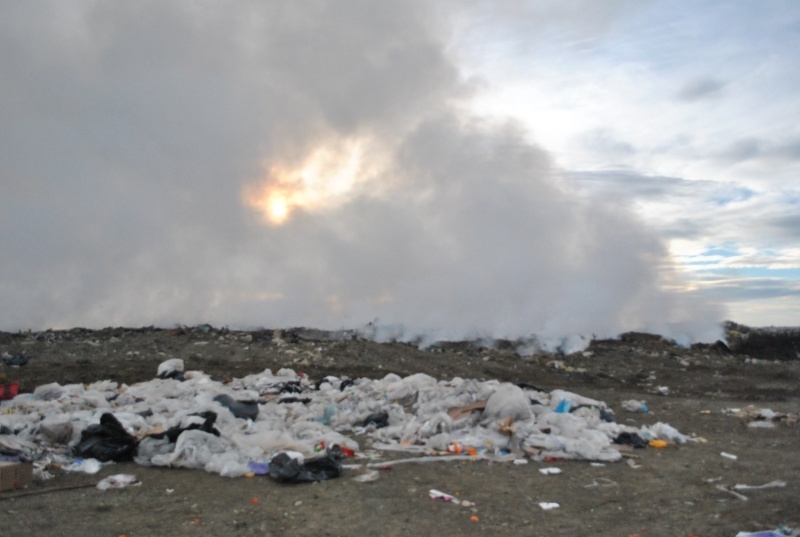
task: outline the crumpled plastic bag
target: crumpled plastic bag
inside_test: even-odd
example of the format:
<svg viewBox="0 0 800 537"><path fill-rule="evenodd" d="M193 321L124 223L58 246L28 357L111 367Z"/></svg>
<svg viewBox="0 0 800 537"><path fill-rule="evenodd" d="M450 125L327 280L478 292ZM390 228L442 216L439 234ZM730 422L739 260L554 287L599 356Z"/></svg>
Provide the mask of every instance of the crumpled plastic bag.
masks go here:
<svg viewBox="0 0 800 537"><path fill-rule="evenodd" d="M105 413L101 416L99 424L91 425L82 431L80 442L72 449L76 456L96 459L102 462L107 462L111 461L118 462L132 461L136 453L138 442L136 438L128 434L116 418L111 413Z"/></svg>
<svg viewBox="0 0 800 537"><path fill-rule="evenodd" d="M79 472L89 474L95 474L101 469L102 465L97 459L90 458L88 459L79 459L67 465L62 465L62 470L69 472Z"/></svg>
<svg viewBox="0 0 800 537"><path fill-rule="evenodd" d="M129 474L117 474L106 477L95 486L101 490L106 490L112 488L116 489L139 485L142 483L136 479L135 475Z"/></svg>
<svg viewBox="0 0 800 537"><path fill-rule="evenodd" d="M329 453L323 456L303 461L299 458L294 458L285 452L274 455L269 464L269 476L279 482L284 483L296 483L322 481L340 476L342 469L341 464L336 456Z"/></svg>
<svg viewBox="0 0 800 537"><path fill-rule="evenodd" d="M195 415L203 419L203 423L192 423L184 427L176 426L171 428L164 432L158 433L151 433L148 437L159 439L166 439L171 443L175 443L180 435L184 432L190 430L199 430L216 436L220 436L219 432L214 426L218 415L212 411L201 412Z"/></svg>
<svg viewBox="0 0 800 537"><path fill-rule="evenodd" d="M483 423L497 422L503 419L510 418L516 421L522 421L530 418L532 415L529 399L523 390L517 386L509 383L504 383L489 397L483 412Z"/></svg>
<svg viewBox="0 0 800 537"><path fill-rule="evenodd" d="M237 400L226 394L221 394L214 397L214 401L218 402L229 410L237 418L248 419L255 421L259 412L258 402L256 401Z"/></svg>
<svg viewBox="0 0 800 537"><path fill-rule="evenodd" d="M160 378L165 379L169 378L177 380L183 380L184 374L184 360L177 358L172 358L163 362L158 366L157 375Z"/></svg>

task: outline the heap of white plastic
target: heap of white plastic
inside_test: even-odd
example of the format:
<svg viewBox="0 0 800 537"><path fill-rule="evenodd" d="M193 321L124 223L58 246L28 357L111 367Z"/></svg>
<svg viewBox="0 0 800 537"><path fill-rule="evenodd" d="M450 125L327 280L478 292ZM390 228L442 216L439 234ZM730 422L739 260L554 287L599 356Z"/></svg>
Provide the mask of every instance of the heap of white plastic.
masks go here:
<svg viewBox="0 0 800 537"><path fill-rule="evenodd" d="M129 386L110 381L62 386L55 383L38 387L34 392L2 403L0 425L16 433L6 438L22 445L76 444L85 428L99 422L101 414L111 412L132 435L142 437L136 460L138 464L195 468L231 477L247 474L249 462L265 462L278 451L295 451L311 456L320 442L359 451L358 443L348 435L365 434L376 447L404 451L444 450L452 443L474 448L481 454L513 453L534 458L556 457L602 461L620 460L620 452L612 447L612 440L622 432L634 432L645 438L656 438L683 443L687 439L672 427L663 423L637 428L601 420L599 409L606 404L561 389L546 393L496 381L482 381L457 378L443 382L421 373L402 378L392 373L380 380L360 379L340 390L341 378L327 377L317 390L306 377L286 368L274 374L269 370L224 384L199 371L186 372L184 381L161 378ZM216 412L219 437L196 429L183 432L175 444L144 435L204 421L194 414L210 410ZM225 407L213 399L222 393L239 400L262 400L256 421L237 418ZM447 410L486 400L486 408L453 420ZM388 413L388 427L355 426L369 415L381 412ZM303 392L278 394L287 383L298 383ZM311 400L307 402L278 402L288 397ZM565 406L589 405L570 412L563 412Z"/></svg>

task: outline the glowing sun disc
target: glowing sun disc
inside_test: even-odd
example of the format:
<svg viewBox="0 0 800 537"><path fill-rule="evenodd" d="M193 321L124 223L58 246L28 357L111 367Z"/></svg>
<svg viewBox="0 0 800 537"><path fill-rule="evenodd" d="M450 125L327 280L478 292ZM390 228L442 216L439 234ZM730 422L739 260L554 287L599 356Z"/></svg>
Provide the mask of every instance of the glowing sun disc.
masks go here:
<svg viewBox="0 0 800 537"><path fill-rule="evenodd" d="M280 223L286 220L289 212L288 201L284 195L279 193L272 193L269 198L267 207L268 217L273 223Z"/></svg>

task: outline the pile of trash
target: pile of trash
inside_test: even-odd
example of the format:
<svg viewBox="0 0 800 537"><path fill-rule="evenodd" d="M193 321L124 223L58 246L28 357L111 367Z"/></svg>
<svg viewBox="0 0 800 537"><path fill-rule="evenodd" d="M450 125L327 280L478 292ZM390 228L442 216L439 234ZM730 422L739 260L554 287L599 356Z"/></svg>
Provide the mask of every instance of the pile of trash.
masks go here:
<svg viewBox="0 0 800 537"><path fill-rule="evenodd" d="M749 428L774 428L776 422L784 422L792 425L800 423L800 414L796 413L787 413L777 412L767 408L761 408L750 405L744 408L727 408L722 411L728 415L743 419Z"/></svg>
<svg viewBox="0 0 800 537"><path fill-rule="evenodd" d="M328 377L315 381L291 369L268 370L224 383L200 371L185 371L182 359L172 359L161 364L155 379L129 386L108 380L86 385L48 384L0 403L0 454L34 462L42 472L52 463L66 466L87 461L134 461L140 465L193 468L232 477L264 472L281 481L312 481L339 476L342 457L365 456L356 438L373 450L405 452L422 460L437 456L463 459L522 460L580 459L607 462L620 461L623 450L657 443L685 443L689 439L664 422L638 428L615 422L613 412L602 402L563 390L543 391L533 386L458 378L443 382L422 373L403 378L392 373L379 380Z"/></svg>

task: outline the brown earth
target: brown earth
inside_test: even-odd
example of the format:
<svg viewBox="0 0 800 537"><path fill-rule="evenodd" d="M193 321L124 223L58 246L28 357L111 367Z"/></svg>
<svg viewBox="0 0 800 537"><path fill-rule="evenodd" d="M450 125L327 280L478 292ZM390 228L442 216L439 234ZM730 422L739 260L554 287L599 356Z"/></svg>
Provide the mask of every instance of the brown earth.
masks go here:
<svg viewBox="0 0 800 537"><path fill-rule="evenodd" d="M538 354L522 358L507 344L493 350L468 343L443 344L424 351L402 343L379 344L358 338L307 330L284 331L279 335L288 345L277 345L272 331L237 332L205 326L167 330L149 328L0 333L0 353L23 353L31 359L23 367L0 366L0 382L20 381L24 392L51 381L63 384L109 379L129 384L153 378L159 363L174 356L185 360L187 369L201 370L225 379L285 366L307 373L313 380L328 375L379 378L392 371L402 376L422 372L440 379L463 377L529 383L546 390L561 388L607 402L619 421L640 424L662 421L707 441L635 452L637 469L624 462L595 467L586 462L559 462L563 474L547 476L540 473L541 462L522 465L476 461L396 465L371 483L354 482L347 470L341 478L310 485L281 485L267 478L226 478L204 472L117 464L104 467L98 475L70 474L53 469L56 478L20 490L0 493L0 536L142 536L359 535L690 536L734 536L737 532L800 526L800 456L800 425L790 419L779 420L772 429L748 428L745 419L729 415L723 410L751 405L785 413L800 412L800 365L796 335L749 332L744 326L728 325L732 352L722 344L680 348L656 336L629 333L616 340L593 341L586 352L569 355ZM101 477L118 473L135 473L141 486L103 492L93 487ZM786 487L744 491L747 501L716 487L738 484L758 485L781 479ZM475 503L473 508L428 499L432 487ZM652 413L632 414L620 409L622 400L645 399ZM560 508L544 512L538 502L559 502ZM721 451L737 455L736 461L720 455ZM660 385L670 388L667 395L657 393Z"/></svg>

